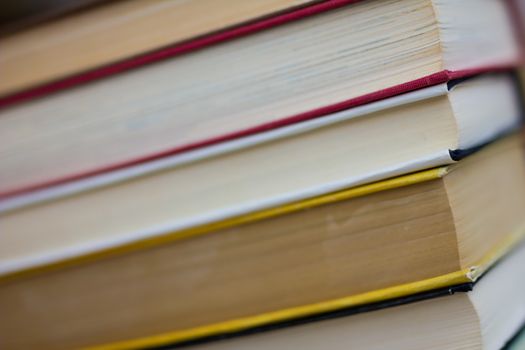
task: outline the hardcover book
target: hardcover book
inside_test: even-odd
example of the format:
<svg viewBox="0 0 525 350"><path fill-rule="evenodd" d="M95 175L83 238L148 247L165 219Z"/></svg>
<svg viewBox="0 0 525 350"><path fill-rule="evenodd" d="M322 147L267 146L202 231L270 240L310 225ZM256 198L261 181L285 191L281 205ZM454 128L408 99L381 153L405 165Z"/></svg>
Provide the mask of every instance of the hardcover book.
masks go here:
<svg viewBox="0 0 525 350"><path fill-rule="evenodd" d="M316 349L328 347L335 350L352 348L373 349L450 349L472 349L497 350L502 349L525 320L525 295L523 291L525 287L523 268L525 264L525 248L523 245L500 262L481 279L469 288L450 288L447 293L433 293L397 301L389 305L384 309L354 315L351 309L296 322L302 326L292 327L288 324L275 325L272 331L252 330L253 335L203 344L189 348L201 350L262 349L274 348L285 349ZM523 339L518 338L505 349L515 350L523 349L524 343ZM364 308L360 312L371 311Z"/></svg>

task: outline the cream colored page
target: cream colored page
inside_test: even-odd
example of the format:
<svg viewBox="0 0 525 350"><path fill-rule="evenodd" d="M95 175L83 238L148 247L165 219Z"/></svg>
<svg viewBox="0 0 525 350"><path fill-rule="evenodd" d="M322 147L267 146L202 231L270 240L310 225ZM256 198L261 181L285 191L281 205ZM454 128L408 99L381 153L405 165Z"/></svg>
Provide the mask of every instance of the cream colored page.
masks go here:
<svg viewBox="0 0 525 350"><path fill-rule="evenodd" d="M280 329L196 346L197 350L232 350L249 348L254 350L273 349L299 349L303 350L326 349L340 350L353 349L381 350L388 349L410 350L431 349L435 350L452 349L482 349L478 320L466 294L458 294L405 305L352 315L345 317L309 323L304 325Z"/></svg>
<svg viewBox="0 0 525 350"><path fill-rule="evenodd" d="M127 0L96 7L87 11L67 16L0 39L0 67L2 67L2 79L0 79L0 95L42 83L172 44L289 8L311 2L311 0L257 0L253 1L233 0L190 1L186 0Z"/></svg>

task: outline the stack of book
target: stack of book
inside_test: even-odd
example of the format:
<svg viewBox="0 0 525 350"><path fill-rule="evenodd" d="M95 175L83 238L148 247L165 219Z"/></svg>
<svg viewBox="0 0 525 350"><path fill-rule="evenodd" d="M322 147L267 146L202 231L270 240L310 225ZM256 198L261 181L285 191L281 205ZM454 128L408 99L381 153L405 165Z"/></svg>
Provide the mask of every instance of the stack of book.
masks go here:
<svg viewBox="0 0 525 350"><path fill-rule="evenodd" d="M525 171L519 77L515 72L522 58L508 2L501 0L283 0L261 1L221 0L159 1L130 0L97 4L5 34L0 40L0 349L128 349L189 347L199 349L501 349L520 333L525 321Z"/></svg>

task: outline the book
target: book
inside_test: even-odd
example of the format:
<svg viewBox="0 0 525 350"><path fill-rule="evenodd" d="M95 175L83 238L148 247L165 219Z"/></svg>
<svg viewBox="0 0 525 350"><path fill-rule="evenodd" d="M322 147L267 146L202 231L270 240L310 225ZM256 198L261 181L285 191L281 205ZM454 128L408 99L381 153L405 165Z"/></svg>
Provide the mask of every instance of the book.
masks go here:
<svg viewBox="0 0 525 350"><path fill-rule="evenodd" d="M340 349L356 348L377 349L473 349L496 350L501 349L525 321L525 282L523 268L525 261L525 248L522 244L516 251L506 257L477 282L473 284L472 291L459 291L452 288L448 294L434 296L430 299L414 301L408 300L400 302L405 304L374 311L345 316L341 314L329 314L319 317L313 324L306 320L303 325L292 327L284 325L271 331L256 333L252 335L198 345L190 348L199 350L246 349L317 349L321 348ZM125 347L134 343L108 344L116 347L97 347L101 349ZM522 349L523 341L515 343L516 349ZM161 337L156 339L162 344Z"/></svg>
<svg viewBox="0 0 525 350"><path fill-rule="evenodd" d="M66 347L73 348L116 342L139 347L153 346L234 332L341 309L361 306L476 281L497 260L522 239L525 233L525 156L521 136L515 135L492 144L455 164L366 185L242 217L195 231L180 232L163 240L146 241L126 251L114 251L104 258L97 256L30 273L3 277L0 292L0 306L4 316L0 321L0 342L22 348ZM438 315L452 323L463 321L446 312ZM430 319L435 316L432 309L424 309ZM47 243L42 240L31 240L36 246ZM474 315L464 307L459 314ZM98 219L121 218L112 214ZM41 225L43 221L29 220L36 225Z"/></svg>
<svg viewBox="0 0 525 350"><path fill-rule="evenodd" d="M491 69L515 64L521 58L503 1L388 0L390 1L330 2L299 9L300 19L291 15L280 25L242 37L171 59L62 91L54 95L5 108L0 114L0 161L3 165L0 192L5 195L67 181L214 144L339 111L398 94ZM9 96L2 103L14 102Z"/></svg>
<svg viewBox="0 0 525 350"><path fill-rule="evenodd" d="M306 0L274 0L259 2L232 0L192 1L168 1L130 0L132 1L110 2L85 9L0 38L0 64L3 68L4 73L0 82L0 95L4 96L63 78L140 55L164 48L169 45L184 43L217 32L235 28L269 16L292 10L313 2ZM65 3L47 4L55 12L96 2L96 0L77 0ZM42 18L42 7L46 6L37 2L33 4L4 6L20 12L24 10L37 12Z"/></svg>
<svg viewBox="0 0 525 350"><path fill-rule="evenodd" d="M520 122L521 113L511 77L504 75L487 75L452 84L443 84L341 112L325 117L205 148L90 178L21 195L0 201L0 274L7 274L111 249L220 221L381 179L454 162L470 151L517 127ZM15 147L20 146L15 138L2 140ZM21 177L27 172L18 167L13 176ZM9 166L3 163L3 175L9 174ZM112 220L102 220L109 212Z"/></svg>

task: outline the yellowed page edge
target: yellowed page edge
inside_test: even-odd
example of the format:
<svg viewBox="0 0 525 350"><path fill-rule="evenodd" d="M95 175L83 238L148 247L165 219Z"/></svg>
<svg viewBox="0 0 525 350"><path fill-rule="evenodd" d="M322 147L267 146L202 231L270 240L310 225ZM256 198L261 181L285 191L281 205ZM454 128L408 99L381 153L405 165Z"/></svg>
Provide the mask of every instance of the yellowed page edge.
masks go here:
<svg viewBox="0 0 525 350"><path fill-rule="evenodd" d="M178 231L112 248L51 263L0 275L0 283L23 277L33 276L39 274L74 265L91 262L100 259L144 249L206 234L211 234L219 230L299 211L310 208L363 196L370 194L433 180L443 177L448 171L448 167L441 167L410 174L355 187L277 207L247 214Z"/></svg>
<svg viewBox="0 0 525 350"><path fill-rule="evenodd" d="M112 350L133 349L163 345L192 340L224 333L232 333L259 326L331 311L389 300L458 284L474 282L510 251L518 245L525 235L525 224L517 230L509 234L507 238L485 255L478 264L470 268L423 280L359 294L312 304L262 314L203 326L189 329L165 333L147 337L123 341L85 348L89 350Z"/></svg>

